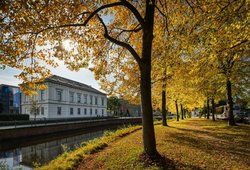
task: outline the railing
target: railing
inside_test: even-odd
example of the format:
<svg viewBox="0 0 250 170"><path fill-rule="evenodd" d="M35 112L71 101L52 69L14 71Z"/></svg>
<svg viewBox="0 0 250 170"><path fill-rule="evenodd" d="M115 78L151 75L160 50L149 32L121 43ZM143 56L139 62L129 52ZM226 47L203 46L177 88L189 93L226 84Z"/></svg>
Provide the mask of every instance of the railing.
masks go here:
<svg viewBox="0 0 250 170"><path fill-rule="evenodd" d="M0 121L0 130L3 129L7 129L18 128L27 127L44 126L60 124L71 123L76 123L94 121L98 121L110 119L115 119L118 117L86 117L84 118L70 118L52 119L40 119L34 120L16 121Z"/></svg>

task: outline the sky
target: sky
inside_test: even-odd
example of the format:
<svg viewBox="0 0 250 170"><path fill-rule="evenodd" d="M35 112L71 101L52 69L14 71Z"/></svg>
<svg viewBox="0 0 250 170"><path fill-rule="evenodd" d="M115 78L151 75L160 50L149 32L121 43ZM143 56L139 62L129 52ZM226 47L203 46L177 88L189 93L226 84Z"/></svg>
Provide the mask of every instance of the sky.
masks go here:
<svg viewBox="0 0 250 170"><path fill-rule="evenodd" d="M84 68L79 70L78 72L72 71L66 68L62 61L59 61L59 67L55 68L51 67L49 67L52 73L53 74L72 80L86 84L92 86L92 87L105 93L105 91L101 90L97 80L95 80L94 75L90 70ZM23 82L17 78L14 77L14 75L17 75L22 71L8 67L7 66L4 70L0 69L0 84L6 84L8 85L19 86L17 85ZM102 16L103 19L105 23L106 23L110 22L113 18L113 16L108 15L106 16ZM63 43L63 44L66 49L71 50L72 48L70 44L71 42L67 40Z"/></svg>
<svg viewBox="0 0 250 170"><path fill-rule="evenodd" d="M100 87L98 84L98 81L95 80L94 75L90 70L86 69L82 69L77 72L71 71L68 69L66 67L63 63L60 63L59 67L55 68L51 68L51 73L65 78L83 83L89 85L98 90L100 90ZM4 70L0 69L0 84L5 84L17 86L22 82L19 79L14 77L14 75L18 75L20 72L19 70L8 67L7 66ZM101 90L103 93L104 91Z"/></svg>

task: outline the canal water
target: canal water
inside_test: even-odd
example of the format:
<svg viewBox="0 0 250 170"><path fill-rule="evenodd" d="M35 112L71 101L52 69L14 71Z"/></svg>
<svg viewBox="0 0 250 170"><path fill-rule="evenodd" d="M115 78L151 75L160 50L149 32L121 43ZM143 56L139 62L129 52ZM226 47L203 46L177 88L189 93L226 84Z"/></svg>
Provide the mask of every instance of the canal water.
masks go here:
<svg viewBox="0 0 250 170"><path fill-rule="evenodd" d="M72 135L58 139L48 138L46 142L41 139L35 141L32 139L27 139L26 141L14 142L12 148L4 151L0 151L0 170L4 169L11 170L32 170L34 166L34 163L38 163L42 165L47 163L54 159L66 150L72 150L80 146L81 143L91 140L95 138L103 136L104 131L117 129L117 127L113 128L99 130L92 132L84 132L84 134L79 134L79 132L72 136Z"/></svg>

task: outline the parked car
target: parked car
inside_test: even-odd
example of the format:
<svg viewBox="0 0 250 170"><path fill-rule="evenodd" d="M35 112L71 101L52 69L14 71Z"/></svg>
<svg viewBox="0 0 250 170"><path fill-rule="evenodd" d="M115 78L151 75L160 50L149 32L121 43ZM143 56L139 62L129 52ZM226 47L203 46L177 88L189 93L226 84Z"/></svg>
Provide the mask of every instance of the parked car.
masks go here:
<svg viewBox="0 0 250 170"><path fill-rule="evenodd" d="M238 114L235 114L234 118L235 116L235 121L239 123L250 123L250 112L239 112Z"/></svg>

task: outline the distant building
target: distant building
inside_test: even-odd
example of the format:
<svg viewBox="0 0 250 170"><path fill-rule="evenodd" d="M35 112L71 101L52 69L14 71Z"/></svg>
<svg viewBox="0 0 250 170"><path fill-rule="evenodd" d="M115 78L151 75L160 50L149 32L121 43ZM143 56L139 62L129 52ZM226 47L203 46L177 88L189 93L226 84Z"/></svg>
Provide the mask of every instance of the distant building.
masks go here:
<svg viewBox="0 0 250 170"><path fill-rule="evenodd" d="M223 111L222 116L226 118L230 117L229 116L229 105L223 105L222 108L223 106ZM239 114L241 110L240 109L240 105L238 104L233 104L233 113L234 115L238 115Z"/></svg>
<svg viewBox="0 0 250 170"><path fill-rule="evenodd" d="M127 100L120 99L119 101L120 105L119 109L120 113L120 116L132 117L141 116L141 105L130 104Z"/></svg>
<svg viewBox="0 0 250 170"><path fill-rule="evenodd" d="M16 86L7 85L3 84L1 84L0 87L0 114L20 114L21 110L20 105L21 107L20 94L20 88Z"/></svg>
<svg viewBox="0 0 250 170"><path fill-rule="evenodd" d="M23 94L22 97L22 108L24 114L29 114L31 119L35 118L35 114L31 113L32 104L32 100L37 102L37 109L36 118L40 119L41 118L55 119L62 118L69 118L92 117L100 117L107 116L107 110L106 112L107 102L107 95L87 85L74 81L61 77L54 75L47 78L46 78L44 82L48 87L46 90L39 90L37 95L33 96L33 99Z"/></svg>

